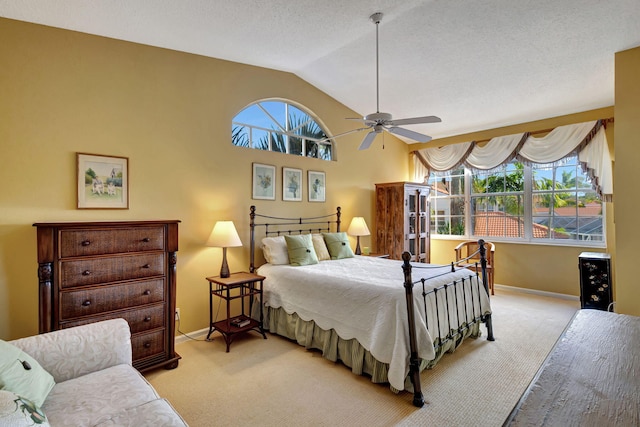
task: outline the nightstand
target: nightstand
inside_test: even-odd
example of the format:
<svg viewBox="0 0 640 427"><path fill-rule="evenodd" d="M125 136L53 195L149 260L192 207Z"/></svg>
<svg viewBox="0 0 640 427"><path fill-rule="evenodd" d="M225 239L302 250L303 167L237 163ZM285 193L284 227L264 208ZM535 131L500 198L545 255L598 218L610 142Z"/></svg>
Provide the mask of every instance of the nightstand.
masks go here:
<svg viewBox="0 0 640 427"><path fill-rule="evenodd" d="M232 273L227 279L217 276L205 278L209 283L210 290L209 294L210 322L207 338L216 330L221 333L226 343L226 352L229 352L231 343L236 335L253 330L260 333L265 339L267 338L263 328L263 281L266 277L246 272ZM226 302L227 319L214 322L213 317L213 295L220 297ZM240 299L241 307L241 315L231 317L231 300ZM254 296L259 296L259 322L251 317ZM244 312L247 305L249 312ZM233 324L237 320L240 324ZM248 304L244 301L249 298Z"/></svg>

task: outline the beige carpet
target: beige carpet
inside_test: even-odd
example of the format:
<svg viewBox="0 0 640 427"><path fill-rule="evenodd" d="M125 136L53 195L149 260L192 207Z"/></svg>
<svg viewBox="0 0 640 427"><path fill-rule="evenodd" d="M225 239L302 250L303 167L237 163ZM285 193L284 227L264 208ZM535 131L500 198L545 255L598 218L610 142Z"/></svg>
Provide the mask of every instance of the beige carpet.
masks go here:
<svg viewBox="0 0 640 427"><path fill-rule="evenodd" d="M436 367L421 374L426 403L423 408L413 407L411 393L393 394L386 386L371 383L368 378L354 375L345 366L327 361L321 355L282 338L268 334L267 341L253 333L237 339L232 345L230 353L225 353L224 341L217 333L213 342L189 341L177 345L177 350L183 358L176 370L157 370L145 375L162 397L166 397L192 427L209 426L500 426L527 386L558 337L579 306L577 301L528 294L500 288L492 299L495 341L487 342L485 328L481 338L467 341L454 353L446 355Z"/></svg>

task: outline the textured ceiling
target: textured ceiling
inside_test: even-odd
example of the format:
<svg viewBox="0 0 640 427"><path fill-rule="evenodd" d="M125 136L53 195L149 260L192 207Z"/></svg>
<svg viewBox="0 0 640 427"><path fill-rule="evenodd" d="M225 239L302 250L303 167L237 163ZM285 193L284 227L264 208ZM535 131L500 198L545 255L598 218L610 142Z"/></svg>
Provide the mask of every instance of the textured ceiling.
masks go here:
<svg viewBox="0 0 640 427"><path fill-rule="evenodd" d="M640 0L328 0L187 0L0 0L0 16L275 69L294 73L363 116L376 111L375 25L368 20L372 13L380 11L385 14L379 28L380 48L380 110L393 114L394 118L434 115L442 117L442 123L407 126L412 129L438 138L614 105L614 52L640 46Z"/></svg>

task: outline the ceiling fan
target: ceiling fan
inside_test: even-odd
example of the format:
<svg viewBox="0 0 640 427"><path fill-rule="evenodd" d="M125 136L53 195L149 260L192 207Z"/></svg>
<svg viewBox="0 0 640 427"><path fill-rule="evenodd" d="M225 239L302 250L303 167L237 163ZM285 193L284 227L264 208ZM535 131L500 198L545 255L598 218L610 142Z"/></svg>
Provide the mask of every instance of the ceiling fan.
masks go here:
<svg viewBox="0 0 640 427"><path fill-rule="evenodd" d="M406 125L441 122L441 118L434 116L428 116L400 119L394 120L390 113L380 112L379 107L379 56L378 27L384 14L378 12L370 16L370 20L376 25L376 112L368 115L362 118L349 118L349 120L356 120L361 121L367 126L361 128L346 132L327 139L331 139L348 134L370 129L357 149L362 150L369 148L378 134L385 130L391 133L411 139L420 142L427 142L433 139L429 136L407 129L397 126Z"/></svg>

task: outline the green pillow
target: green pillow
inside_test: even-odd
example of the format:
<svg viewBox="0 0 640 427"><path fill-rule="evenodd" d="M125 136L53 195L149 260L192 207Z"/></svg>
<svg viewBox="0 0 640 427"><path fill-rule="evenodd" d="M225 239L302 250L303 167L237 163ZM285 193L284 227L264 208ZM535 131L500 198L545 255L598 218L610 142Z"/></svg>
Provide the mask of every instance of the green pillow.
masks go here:
<svg viewBox="0 0 640 427"><path fill-rule="evenodd" d="M344 232L337 233L323 233L323 234L327 247L332 259L334 260L354 257L354 254L350 246L350 243L346 233Z"/></svg>
<svg viewBox="0 0 640 427"><path fill-rule="evenodd" d="M44 427L50 425L43 411L33 402L10 391L0 390L0 425L16 427L20 426L29 427L37 426Z"/></svg>
<svg viewBox="0 0 640 427"><path fill-rule="evenodd" d="M53 377L41 367L37 361L17 347L0 339L0 390L7 390L34 402L38 407L42 406L47 396L55 384Z"/></svg>
<svg viewBox="0 0 640 427"><path fill-rule="evenodd" d="M292 236L286 235L284 236L286 241L290 264L296 266L302 266L306 265L317 264L318 260L313 244L312 239L310 234L305 234L303 235L296 235Z"/></svg>

